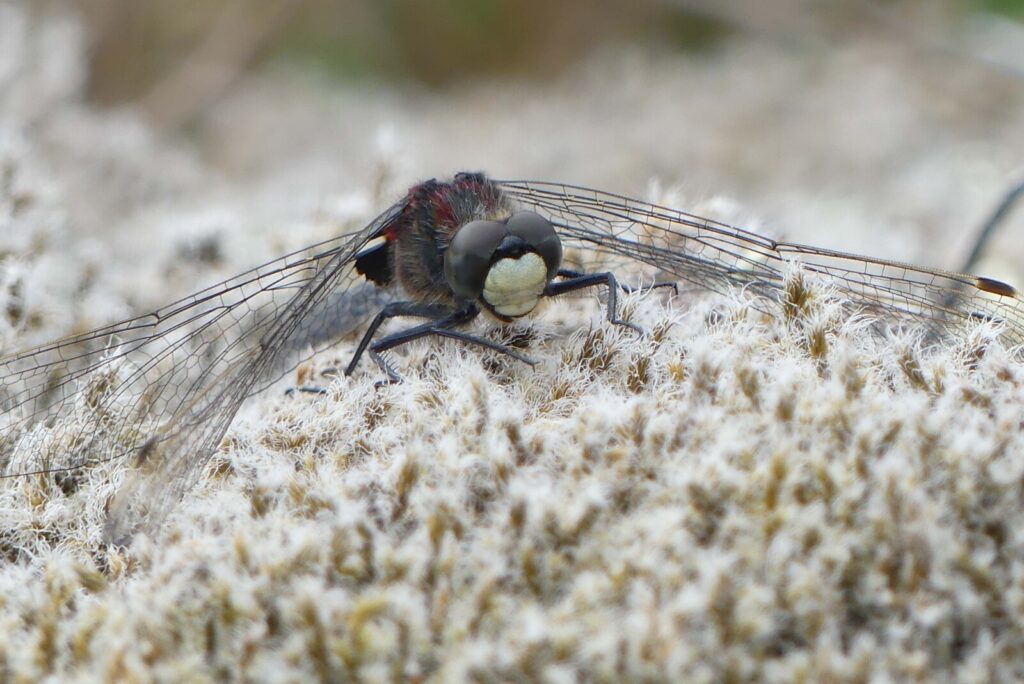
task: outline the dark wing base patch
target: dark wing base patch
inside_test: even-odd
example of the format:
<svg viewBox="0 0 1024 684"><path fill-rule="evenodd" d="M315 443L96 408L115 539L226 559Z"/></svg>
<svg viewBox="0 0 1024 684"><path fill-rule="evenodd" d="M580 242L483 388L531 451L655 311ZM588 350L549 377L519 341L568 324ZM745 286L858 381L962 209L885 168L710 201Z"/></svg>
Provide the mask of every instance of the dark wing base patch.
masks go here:
<svg viewBox="0 0 1024 684"><path fill-rule="evenodd" d="M386 241L363 251L356 255L354 268L368 280L382 287L389 285L393 281L392 256L392 245L390 241Z"/></svg>

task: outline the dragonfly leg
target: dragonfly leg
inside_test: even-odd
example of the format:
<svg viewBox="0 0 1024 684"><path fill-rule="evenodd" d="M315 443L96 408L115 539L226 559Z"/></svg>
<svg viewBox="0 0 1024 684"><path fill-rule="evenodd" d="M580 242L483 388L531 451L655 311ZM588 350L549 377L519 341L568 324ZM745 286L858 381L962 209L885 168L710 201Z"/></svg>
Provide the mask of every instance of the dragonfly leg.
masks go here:
<svg viewBox="0 0 1024 684"><path fill-rule="evenodd" d="M381 325L388 319L398 317L415 317L433 319L442 319L451 313L450 307L407 301L388 303L375 317L364 334L345 371L346 376L352 374L360 358L372 341L374 336Z"/></svg>
<svg viewBox="0 0 1024 684"><path fill-rule="evenodd" d="M656 281L648 286L634 287L625 283L617 283L619 289L626 293L630 293L647 289L667 288L671 288L675 294L678 294L678 284L674 281ZM577 271L566 269L559 269L557 276L566 280L578 278L594 274L586 274Z"/></svg>
<svg viewBox="0 0 1024 684"><path fill-rule="evenodd" d="M344 371L346 375L350 375L371 342L378 328L389 318L407 316L435 319L442 318L451 312L451 308L439 305L433 305L407 301L388 303L376 315L361 339L359 344L350 362ZM285 393L288 397L295 393L324 394L328 391L324 388L316 385L304 385L306 386L288 388ZM321 371L321 376L327 378L337 377L338 369L332 366Z"/></svg>
<svg viewBox="0 0 1024 684"><path fill-rule="evenodd" d="M479 313L479 308L474 304L469 304L464 307L453 311L446 309L446 315L408 329L391 334L370 344L369 339L380 324L376 318L364 338L352 361L346 370L346 374L351 374L362 351L368 348L369 356L385 374L386 378L381 384L390 384L401 382L401 377L380 354L418 339L432 335L454 339L496 351L533 366L534 361L505 345L455 329L472 321ZM382 321L387 318L404 315L426 317L424 312L430 307L414 303L402 302L398 303L409 307L397 307L389 312L390 305L377 316ZM394 313L403 310L417 313Z"/></svg>
<svg viewBox="0 0 1024 684"><path fill-rule="evenodd" d="M296 393L303 393L323 395L327 393L327 388L311 385L304 385L299 387L290 387L285 390L285 396L291 396Z"/></svg>
<svg viewBox="0 0 1024 684"><path fill-rule="evenodd" d="M644 334L643 330L638 326L623 320L617 316L618 291L632 292L637 289L618 282L613 273L609 272L586 274L564 269L559 271L557 275L564 280L549 283L544 292L545 296L556 296L578 290L596 286L604 286L608 289L607 308L607 318L611 323L629 328L640 334ZM656 282L650 287L671 287L674 291L678 291L676 283L672 282Z"/></svg>

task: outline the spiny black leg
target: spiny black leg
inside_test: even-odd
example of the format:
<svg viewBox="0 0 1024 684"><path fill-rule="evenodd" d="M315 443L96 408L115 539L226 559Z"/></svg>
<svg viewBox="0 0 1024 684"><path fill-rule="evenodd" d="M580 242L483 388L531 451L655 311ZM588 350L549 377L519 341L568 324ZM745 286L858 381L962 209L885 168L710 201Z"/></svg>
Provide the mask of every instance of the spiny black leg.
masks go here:
<svg viewBox="0 0 1024 684"><path fill-rule="evenodd" d="M407 301L389 303L378 313L364 334L350 362L344 371L347 376L352 374L359 360L374 336L378 328L389 318L405 316L435 319L441 319L453 313L451 308L446 306L425 304Z"/></svg>
<svg viewBox="0 0 1024 684"><path fill-rule="evenodd" d="M536 362L504 345L451 328L467 323L480 312L473 304L471 309L457 312L438 321L433 321L401 331L385 337L373 343L369 348L369 356L387 376L387 380L380 384L390 384L400 382L401 377L386 361L380 354L384 352L423 337L434 335L458 340L496 351L532 366Z"/></svg>
<svg viewBox="0 0 1024 684"><path fill-rule="evenodd" d="M618 290L622 289L628 293L634 290L628 286L619 284L614 275L610 272L587 274L580 274L573 271L561 270L557 274L566 280L549 283L544 292L544 296L556 296L581 289L601 285L606 286L608 290L607 309L607 318L611 323L627 327L642 335L644 331L638 326L618 318L617 313ZM655 283L654 287L663 286L670 286L675 287L675 283Z"/></svg>
<svg viewBox="0 0 1024 684"><path fill-rule="evenodd" d="M374 363L384 372L386 379L375 382L375 388L379 388L391 384L396 384L401 383L402 379L400 375L390 366L384 358L371 349L369 352L369 356Z"/></svg>
<svg viewBox="0 0 1024 684"><path fill-rule="evenodd" d="M678 283L675 281L656 281L646 288L642 286L637 288L627 285L620 285L621 288L628 292L640 291L644 289L656 289L668 287L672 289L674 294L678 294Z"/></svg>
<svg viewBox="0 0 1024 684"><path fill-rule="evenodd" d="M625 292L630 293L647 289L653 289L667 287L672 288L674 293L678 295L678 284L674 281L657 281L646 287L636 287L623 283L618 283L618 288ZM555 276L565 279L575 279L591 274L585 274L581 272L565 269L560 269Z"/></svg>
<svg viewBox="0 0 1024 684"><path fill-rule="evenodd" d="M298 387L290 387L285 390L285 396L291 396L296 393L305 393L322 395L327 393L327 389L322 387L314 386L302 386Z"/></svg>

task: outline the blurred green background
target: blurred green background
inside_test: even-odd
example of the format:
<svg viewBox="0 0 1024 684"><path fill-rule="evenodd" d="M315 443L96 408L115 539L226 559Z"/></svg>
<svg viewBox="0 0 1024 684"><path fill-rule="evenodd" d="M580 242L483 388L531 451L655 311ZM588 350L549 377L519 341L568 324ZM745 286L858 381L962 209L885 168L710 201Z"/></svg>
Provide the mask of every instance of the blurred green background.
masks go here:
<svg viewBox="0 0 1024 684"><path fill-rule="evenodd" d="M619 43L639 41L659 49L708 53L729 37L747 35L790 43L801 49L862 31L905 31L909 40L929 40L962 27L981 12L1008 18L1024 18L1024 0L563 0L554 3L543 0L47 0L76 7L86 21L92 38L88 85L90 100L101 105L139 103L165 125L176 126L188 122L245 71L284 62L310 64L334 79L409 82L432 88L449 87L463 80L508 75L539 78L553 77L595 50Z"/></svg>

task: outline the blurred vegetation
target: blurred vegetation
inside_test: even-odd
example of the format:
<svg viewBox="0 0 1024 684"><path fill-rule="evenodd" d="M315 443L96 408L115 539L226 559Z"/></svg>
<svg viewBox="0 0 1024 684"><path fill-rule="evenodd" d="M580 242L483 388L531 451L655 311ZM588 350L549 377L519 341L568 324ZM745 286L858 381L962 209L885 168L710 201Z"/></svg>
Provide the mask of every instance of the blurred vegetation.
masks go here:
<svg viewBox="0 0 1024 684"><path fill-rule="evenodd" d="M826 37L851 30L871 30L880 13L915 28L923 15L950 24L979 9L1012 17L1024 15L1024 0L709 0L358 0L43 0L47 3L74 6L86 21L90 32L89 96L99 104L139 103L165 126L184 124L226 89L241 74L261 65L291 60L316 65L324 74L344 80L404 80L440 88L468 79L514 74L538 78L553 77L600 46L636 41L669 49L706 53L732 35L748 33L798 42L817 32Z"/></svg>
<svg viewBox="0 0 1024 684"><path fill-rule="evenodd" d="M708 19L688 17L671 6L651 0L627 2L616 0L436 0L95 0L79 3L95 37L91 89L96 101L110 103L136 99L144 95L153 83L178 67L176 61L204 51L237 58L247 66L265 61L297 59L317 64L328 74L348 80L361 78L408 79L439 87L469 77L507 73L550 74L579 59L597 45L611 41L652 40L662 42L705 44L716 29Z"/></svg>
<svg viewBox="0 0 1024 684"><path fill-rule="evenodd" d="M986 11L1007 16L1014 19L1024 19L1024 0L984 0L983 7Z"/></svg>

